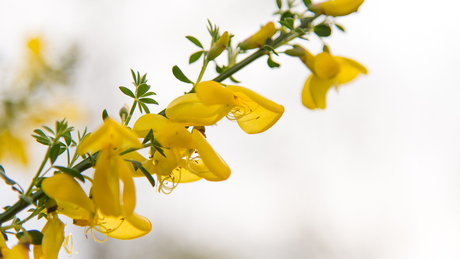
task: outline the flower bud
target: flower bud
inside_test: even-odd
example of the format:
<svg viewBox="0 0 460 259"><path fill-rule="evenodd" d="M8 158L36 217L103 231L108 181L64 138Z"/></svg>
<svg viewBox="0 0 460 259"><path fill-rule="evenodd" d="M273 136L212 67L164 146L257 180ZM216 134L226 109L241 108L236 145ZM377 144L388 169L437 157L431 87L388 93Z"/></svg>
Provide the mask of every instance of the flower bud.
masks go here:
<svg viewBox="0 0 460 259"><path fill-rule="evenodd" d="M123 122L124 121L126 121L124 120L128 117L129 111L129 109L127 105L125 104L119 111L119 115Z"/></svg>
<svg viewBox="0 0 460 259"><path fill-rule="evenodd" d="M242 50L252 49L257 48L263 47L266 41L273 36L276 32L277 31L273 22L269 22L264 26L256 33L252 36L247 39L239 45Z"/></svg>
<svg viewBox="0 0 460 259"><path fill-rule="evenodd" d="M225 31L219 39L210 49L208 52L207 56L207 60L209 61L213 60L221 54L227 47L229 39L229 35L227 31Z"/></svg>

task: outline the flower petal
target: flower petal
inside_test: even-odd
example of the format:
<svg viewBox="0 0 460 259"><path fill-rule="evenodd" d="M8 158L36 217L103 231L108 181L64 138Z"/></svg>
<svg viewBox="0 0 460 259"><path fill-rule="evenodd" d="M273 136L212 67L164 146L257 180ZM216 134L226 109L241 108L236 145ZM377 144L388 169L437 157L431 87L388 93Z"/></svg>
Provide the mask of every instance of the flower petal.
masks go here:
<svg viewBox="0 0 460 259"><path fill-rule="evenodd" d="M331 78L335 76L339 73L340 69L340 65L336 58L326 52L322 52L316 56L314 66L314 72L319 78L323 79L327 79Z"/></svg>
<svg viewBox="0 0 460 259"><path fill-rule="evenodd" d="M338 84L342 84L347 83L351 81L359 75L360 73L367 74L367 69L356 61L346 58L340 57L336 57L336 58L340 64L340 71L337 76L338 82Z"/></svg>
<svg viewBox="0 0 460 259"><path fill-rule="evenodd" d="M119 186L119 176L117 170L117 163L114 163L113 157L117 154L110 154L113 152L110 150L104 149L100 151L96 164L93 181L92 195L95 204L104 214L109 215L117 216L121 215L120 199Z"/></svg>
<svg viewBox="0 0 460 259"><path fill-rule="evenodd" d="M241 109L237 108L232 111L241 129L249 134L261 133L267 130L277 122L284 112L284 107L268 99L249 89L240 86L230 85L226 87L233 91L239 105L241 105Z"/></svg>
<svg viewBox="0 0 460 259"><path fill-rule="evenodd" d="M190 132L183 126L179 124L175 123L170 123L157 132L156 137L157 141L163 146L161 147L170 148L178 148L195 149Z"/></svg>
<svg viewBox="0 0 460 259"><path fill-rule="evenodd" d="M330 87L336 83L336 78L328 79L322 79L315 75L312 75L310 81L310 92L313 100L317 107L321 109L325 109L326 105L326 94Z"/></svg>
<svg viewBox="0 0 460 259"><path fill-rule="evenodd" d="M232 91L224 87L220 83L213 81L206 81L198 83L195 87L195 90L198 98L203 104L207 106L228 104L229 105L236 105Z"/></svg>
<svg viewBox="0 0 460 259"><path fill-rule="evenodd" d="M120 217L115 217L107 215L101 214L100 216L102 219L100 223L101 233L107 234L110 237L123 240L133 239L141 237L145 235L150 232L152 227L150 221L146 218L135 213L133 213L126 218Z"/></svg>
<svg viewBox="0 0 460 259"><path fill-rule="evenodd" d="M363 0L331 0L319 4L323 9L324 10L324 14L332 16L344 16L352 13L358 11L359 6L365 1Z"/></svg>
<svg viewBox="0 0 460 259"><path fill-rule="evenodd" d="M211 146L200 132L194 129L192 132L193 141L194 141L201 159L202 159L206 166L210 171L212 173L216 176L221 180L227 180L231 173L230 169L223 159L215 152Z"/></svg>
<svg viewBox="0 0 460 259"><path fill-rule="evenodd" d="M156 132L163 127L169 122L169 120L163 116L156 114L146 114L142 116L134 123L133 130L133 131L138 137L143 138L145 138L149 131L152 130L154 131L152 132Z"/></svg>
<svg viewBox="0 0 460 259"><path fill-rule="evenodd" d="M214 105L208 106L203 104L198 98L197 93L192 93L181 96L177 98L170 103L166 109L166 115L170 120L170 121L175 123L179 123L185 126L201 126L214 125L231 111L231 107L224 105Z"/></svg>
<svg viewBox="0 0 460 259"><path fill-rule="evenodd" d="M92 200L88 198L83 190L76 180L72 177L66 174L56 174L51 177L44 179L42 183L42 188L45 193L50 197L58 201L62 201L74 204L90 212L94 212L95 210L94 204Z"/></svg>
<svg viewBox="0 0 460 259"><path fill-rule="evenodd" d="M302 104L306 107L310 109L315 109L317 108L316 104L313 99L310 89L311 78L313 77L313 74L311 74L306 81L304 85L304 87L302 91Z"/></svg>
<svg viewBox="0 0 460 259"><path fill-rule="evenodd" d="M45 225L42 231L43 235L44 234L42 242L43 254L46 259L58 259L58 254L65 237L64 232L65 224L60 221L56 214L56 216L52 216Z"/></svg>

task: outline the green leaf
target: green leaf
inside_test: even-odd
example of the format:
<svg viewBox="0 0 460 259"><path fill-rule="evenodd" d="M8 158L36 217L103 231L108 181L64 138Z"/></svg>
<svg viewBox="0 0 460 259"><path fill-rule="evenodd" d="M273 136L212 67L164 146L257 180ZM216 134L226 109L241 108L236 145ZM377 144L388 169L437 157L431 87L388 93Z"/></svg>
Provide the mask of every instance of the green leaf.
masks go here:
<svg viewBox="0 0 460 259"><path fill-rule="evenodd" d="M203 51L199 51L195 53L190 56L189 60L189 64L191 64L195 62L200 58L203 53Z"/></svg>
<svg viewBox="0 0 460 259"><path fill-rule="evenodd" d="M121 86L118 88L126 95L130 97L135 98L135 96L131 90L125 87Z"/></svg>
<svg viewBox="0 0 460 259"><path fill-rule="evenodd" d="M314 31L318 36L323 37L327 37L331 35L331 29L328 25L322 24L320 24L314 27Z"/></svg>
<svg viewBox="0 0 460 259"><path fill-rule="evenodd" d="M141 84L145 84L148 80L146 79L147 73L145 73L142 77L139 83Z"/></svg>
<svg viewBox="0 0 460 259"><path fill-rule="evenodd" d="M270 68L280 67L280 64L275 62L271 59L271 56L269 56L267 60L267 64L268 64Z"/></svg>
<svg viewBox="0 0 460 259"><path fill-rule="evenodd" d="M78 179L84 183L85 181L84 177L81 174L81 173L74 169L61 166L52 166L62 172Z"/></svg>
<svg viewBox="0 0 460 259"><path fill-rule="evenodd" d="M335 23L335 25L340 31L345 32L345 31L344 27L340 25Z"/></svg>
<svg viewBox="0 0 460 259"><path fill-rule="evenodd" d="M234 76L230 76L229 78L232 82L237 83L241 83L241 81L239 81L234 78L232 77Z"/></svg>
<svg viewBox="0 0 460 259"><path fill-rule="evenodd" d="M139 97L143 95L145 93L150 89L150 85L144 84L142 84L138 86L137 93L137 97Z"/></svg>
<svg viewBox="0 0 460 259"><path fill-rule="evenodd" d="M193 84L193 82L188 79L183 73L177 65L173 67L172 71L175 77L179 80L183 82Z"/></svg>
<svg viewBox="0 0 460 259"><path fill-rule="evenodd" d="M42 243L43 236L44 236L40 231L36 230L29 230L31 231L24 232L20 232L16 234L16 236L19 240L26 232L28 234L31 239L31 244L36 245L41 245Z"/></svg>
<svg viewBox="0 0 460 259"><path fill-rule="evenodd" d="M220 74L221 73L223 72L223 68L219 67L216 63L216 72Z"/></svg>
<svg viewBox="0 0 460 259"><path fill-rule="evenodd" d="M202 49L203 49L203 47L199 40L192 36L187 36L185 37L197 46Z"/></svg>
<svg viewBox="0 0 460 259"><path fill-rule="evenodd" d="M292 18L294 17L294 13L293 15L289 10L285 12L281 15L280 21L283 21L287 18Z"/></svg>
<svg viewBox="0 0 460 259"><path fill-rule="evenodd" d="M60 149L61 149L59 144L55 144L49 149L48 156L50 160L51 164L53 164L59 155L60 151Z"/></svg>
<svg viewBox="0 0 460 259"><path fill-rule="evenodd" d="M140 102L152 104L157 104L158 106L158 103L154 100L150 98L142 98L138 100L140 101Z"/></svg>
<svg viewBox="0 0 460 259"><path fill-rule="evenodd" d="M132 74L132 75L135 85L139 85L138 84L137 78L135 73L131 68L130 70Z"/></svg>
<svg viewBox="0 0 460 259"><path fill-rule="evenodd" d="M282 0L276 0L277 5L280 10L282 7Z"/></svg>
<svg viewBox="0 0 460 259"><path fill-rule="evenodd" d="M152 92L148 92L144 94L140 97L145 97L153 95L156 95L156 93Z"/></svg>
<svg viewBox="0 0 460 259"><path fill-rule="evenodd" d="M34 129L36 130L32 131L40 136L47 138L46 134L41 130L39 129Z"/></svg>
<svg viewBox="0 0 460 259"><path fill-rule="evenodd" d="M305 28L309 28L311 23L317 18L313 16L309 16L311 17L305 17L300 20L301 22L301 26L299 27Z"/></svg>
<svg viewBox="0 0 460 259"><path fill-rule="evenodd" d="M142 165L143 164L139 162L134 160L125 160L131 162L136 169L136 170L140 169L141 171L146 177L149 181L151 183L152 187L155 187L155 181L151 175Z"/></svg>
<svg viewBox="0 0 460 259"><path fill-rule="evenodd" d="M3 167L0 164L0 178L2 178L8 186L9 185L14 185L17 183L13 180L12 180L6 176L6 174Z"/></svg>
<svg viewBox="0 0 460 259"><path fill-rule="evenodd" d="M151 113L150 112L150 111L146 104L141 102L139 102L139 103L147 114Z"/></svg>
<svg viewBox="0 0 460 259"><path fill-rule="evenodd" d="M149 141L153 139L153 131L151 128L150 130L144 139L142 143L143 144L145 144Z"/></svg>
<svg viewBox="0 0 460 259"><path fill-rule="evenodd" d="M63 137L67 146L71 146L70 145L72 142L72 138L70 132L69 133L64 135Z"/></svg>
<svg viewBox="0 0 460 259"><path fill-rule="evenodd" d="M102 115L103 120L104 120L108 118L109 118L109 117L108 113L106 109L104 109Z"/></svg>
<svg viewBox="0 0 460 259"><path fill-rule="evenodd" d="M304 5L308 7L308 5L311 5L311 1L309 0L303 0L303 3L306 4Z"/></svg>
<svg viewBox="0 0 460 259"><path fill-rule="evenodd" d="M279 55L272 46L268 45L264 45L264 49L268 50L268 51L272 52L276 55L279 56Z"/></svg>
<svg viewBox="0 0 460 259"><path fill-rule="evenodd" d="M32 137L36 138L36 141L44 145L49 146L51 143L50 139L35 135L32 135Z"/></svg>

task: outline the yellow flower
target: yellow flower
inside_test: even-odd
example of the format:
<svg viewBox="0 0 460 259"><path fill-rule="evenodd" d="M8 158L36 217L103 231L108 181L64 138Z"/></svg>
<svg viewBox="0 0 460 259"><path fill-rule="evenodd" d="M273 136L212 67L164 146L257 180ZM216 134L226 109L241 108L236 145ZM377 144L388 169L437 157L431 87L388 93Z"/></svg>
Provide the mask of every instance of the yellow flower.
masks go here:
<svg viewBox="0 0 460 259"><path fill-rule="evenodd" d="M219 156L209 144L201 132L195 129L190 133L183 125L170 122L165 124L168 120L163 116L152 114L147 114L140 117L133 126L133 131L141 137L145 137L148 131L153 130L155 138L162 146L166 157L157 152L153 155L151 171L158 175L160 185L159 187L162 191L162 182L166 181L174 183L172 188L167 187L165 188L172 191L179 182L192 182L202 178L212 181L219 181L226 180L230 175L230 169L223 159Z"/></svg>
<svg viewBox="0 0 460 259"><path fill-rule="evenodd" d="M357 12L359 8L364 1L365 0L331 0L318 4L309 6L310 10L314 11L315 12L327 15L336 17L337 16L345 16L354 12Z"/></svg>
<svg viewBox="0 0 460 259"><path fill-rule="evenodd" d="M49 219L42 230L43 235L42 246L44 258L49 259L57 259L59 251L63 242L65 237L64 232L65 224L61 222L56 213L55 212L48 214Z"/></svg>
<svg viewBox="0 0 460 259"><path fill-rule="evenodd" d="M196 93L188 94L178 97L169 104L166 110L166 115L173 122L179 123L186 126L202 126L213 125L226 116L237 121L241 129L249 134L261 133L267 130L277 122L284 112L284 107L260 95L249 89L240 86L230 85L224 88L222 85L214 81L206 81L195 85ZM231 113L232 117L227 115Z"/></svg>
<svg viewBox="0 0 460 259"><path fill-rule="evenodd" d="M268 39L272 37L276 32L277 31L273 22L269 22L264 26L256 33L255 34L244 41L239 45L240 49L244 50L258 48L263 47Z"/></svg>
<svg viewBox="0 0 460 259"><path fill-rule="evenodd" d="M8 129L0 133L0 162L11 161L20 161L23 165L27 164L27 158L24 147L24 143L25 141L16 137L11 134L10 130Z"/></svg>
<svg viewBox="0 0 460 259"><path fill-rule="evenodd" d="M116 216L107 215L103 213L96 207L91 199L87 197L79 184L71 176L64 174L57 174L42 181L42 189L49 197L55 199L58 206L57 212L65 215L73 219L75 225L89 228L93 237L96 241L100 241L93 235L92 231L95 230L109 237L120 239L132 239L140 237L150 232L151 228L151 224L148 219L133 212L124 218L122 215Z"/></svg>
<svg viewBox="0 0 460 259"><path fill-rule="evenodd" d="M134 183L132 179L133 169L122 159L118 153L127 148L142 148L143 146L132 132L110 119L106 119L104 125L89 137L84 139L79 148L78 152L81 154L89 152L99 151L94 174L92 194L94 202L101 212L107 215L116 217L122 215L126 217L133 213L136 201ZM122 182L123 191L120 193L120 181Z"/></svg>
<svg viewBox="0 0 460 259"><path fill-rule="evenodd" d="M227 31L225 31L221 36L210 49L208 52L207 57L207 59L208 61L213 60L221 54L227 47L229 39L229 35Z"/></svg>
<svg viewBox="0 0 460 259"><path fill-rule="evenodd" d="M304 106L310 109L324 109L326 106L326 95L331 86L337 87L342 84L348 83L357 77L360 73L367 74L367 69L357 62L347 58L333 56L326 52L322 52L315 57L306 50L304 50L305 54L300 58L312 72L305 84L302 93L302 102Z"/></svg>
<svg viewBox="0 0 460 259"><path fill-rule="evenodd" d="M22 236L17 244L10 249L6 246L5 241L5 240L2 233L0 233L0 258L3 259L29 259L29 252L30 238L26 235Z"/></svg>

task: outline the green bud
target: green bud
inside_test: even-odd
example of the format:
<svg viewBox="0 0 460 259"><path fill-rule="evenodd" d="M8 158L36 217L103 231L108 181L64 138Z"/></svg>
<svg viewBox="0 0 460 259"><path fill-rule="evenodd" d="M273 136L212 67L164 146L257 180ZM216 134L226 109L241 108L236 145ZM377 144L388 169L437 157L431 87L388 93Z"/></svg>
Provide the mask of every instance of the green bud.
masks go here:
<svg viewBox="0 0 460 259"><path fill-rule="evenodd" d="M301 47L297 45L295 45L294 44L293 49L286 50L285 53L286 54L290 56L296 57L300 57L304 55L305 55L305 50Z"/></svg>
<svg viewBox="0 0 460 259"><path fill-rule="evenodd" d="M207 60L209 61L213 60L219 56L227 47L229 39L229 36L227 31L222 34L222 35L219 39L211 48L208 52L207 56Z"/></svg>
<svg viewBox="0 0 460 259"><path fill-rule="evenodd" d="M119 115L122 121L125 121L128 116L129 112L129 109L127 105L125 104L119 111Z"/></svg>

